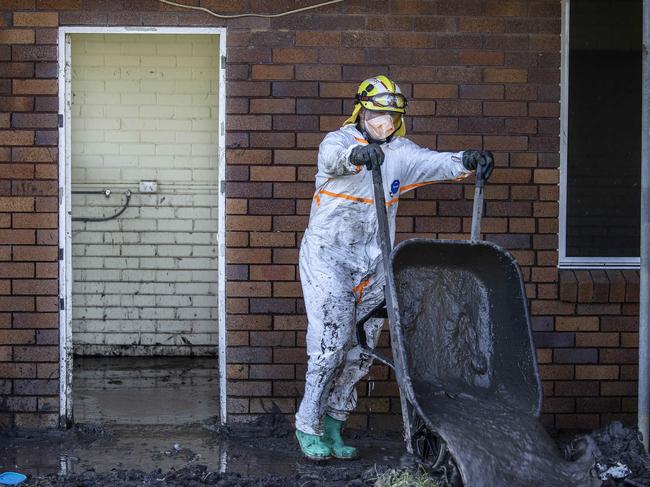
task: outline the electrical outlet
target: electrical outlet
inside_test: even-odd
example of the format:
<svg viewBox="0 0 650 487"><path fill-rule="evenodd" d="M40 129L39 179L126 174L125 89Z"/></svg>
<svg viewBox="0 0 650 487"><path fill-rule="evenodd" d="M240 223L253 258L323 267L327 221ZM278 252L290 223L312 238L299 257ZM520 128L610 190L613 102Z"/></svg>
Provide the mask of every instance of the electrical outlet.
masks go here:
<svg viewBox="0 0 650 487"><path fill-rule="evenodd" d="M139 192L142 193L156 193L158 189L157 185L157 181L146 181L144 180L139 182Z"/></svg>

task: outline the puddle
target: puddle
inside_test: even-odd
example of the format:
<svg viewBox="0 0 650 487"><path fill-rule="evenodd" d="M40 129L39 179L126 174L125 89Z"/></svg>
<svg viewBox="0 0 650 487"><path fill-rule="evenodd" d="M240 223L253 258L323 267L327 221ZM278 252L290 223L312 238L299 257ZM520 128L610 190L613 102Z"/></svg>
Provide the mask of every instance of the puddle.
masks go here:
<svg viewBox="0 0 650 487"><path fill-rule="evenodd" d="M75 362L74 385L75 427L69 431L0 433L0 471L11 470L26 473L32 478L23 485L45 487L64 485L103 486L157 485L162 486L214 483L221 485L299 485L346 485L377 465L398 465L405 448L399 434L356 433L350 443L360 447L363 460L351 462L333 460L324 465L315 464L304 459L293 436L293 429L283 414L269 414L255 424L221 428L218 421L218 377L214 358L138 358L130 357L96 358L76 357Z"/></svg>
<svg viewBox="0 0 650 487"><path fill-rule="evenodd" d="M301 486L307 481L323 479L334 482L347 482L361 477L375 465L399 465L403 451L403 444L399 436L386 437L364 433L357 434L353 444L360 446L363 460L352 462L333 460L321 465L304 460L292 435L273 436L271 432L262 428L246 427L215 433L208 423L181 426L119 425L101 427L96 425L77 425L72 431L15 435L0 438L0 470L15 470L34 477L26 485L64 485L56 483L60 475L65 475L72 486L77 479L85 485L116 485L115 470L125 471L127 476L135 476L134 482L151 480L144 471L160 479L172 472L185 471L177 480L179 485L187 485L185 476L224 474L211 480L270 477L302 480ZM98 477L89 484L88 471ZM143 485L138 483L125 485Z"/></svg>
<svg viewBox="0 0 650 487"><path fill-rule="evenodd" d="M24 487L61 487L65 486L122 487L153 485L168 487L200 485L304 487L329 486L361 487L373 485L376 477L388 468L413 468L414 462L404 454L404 447L398 433L350 432L351 444L361 447L361 460L349 462L336 460L320 463L308 462L301 455L289 429L279 432L277 425L273 428L241 425L231 429L214 428L212 423L205 422L179 426L101 425L79 425L67 432L16 433L0 435L0 471L12 470L30 475ZM626 471L619 466L626 465L630 471L625 478L610 478L602 486L650 486L650 457L644 453L636 432L616 422L605 428L592 432L591 436L597 446L596 461L603 471L610 467L617 467L616 471ZM558 442L558 448L569 444L566 437ZM572 446L579 449L579 441Z"/></svg>

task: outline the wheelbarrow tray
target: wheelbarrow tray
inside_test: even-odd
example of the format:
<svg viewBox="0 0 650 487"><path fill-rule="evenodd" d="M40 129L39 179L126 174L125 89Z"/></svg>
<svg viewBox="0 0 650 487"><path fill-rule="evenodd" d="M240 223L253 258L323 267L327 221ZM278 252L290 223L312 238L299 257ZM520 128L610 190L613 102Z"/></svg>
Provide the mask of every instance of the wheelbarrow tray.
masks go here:
<svg viewBox="0 0 650 487"><path fill-rule="evenodd" d="M412 239L399 244L391 253L390 266L394 279L400 331L395 333L391 322L394 362L404 369L397 374L400 389L427 427L444 440L460 471L465 486L579 486L592 485L588 475L590 458L577 462L566 461L541 425L539 419L542 402L542 393L522 276L516 261L507 251L492 243L484 241L445 241L426 239Z"/></svg>

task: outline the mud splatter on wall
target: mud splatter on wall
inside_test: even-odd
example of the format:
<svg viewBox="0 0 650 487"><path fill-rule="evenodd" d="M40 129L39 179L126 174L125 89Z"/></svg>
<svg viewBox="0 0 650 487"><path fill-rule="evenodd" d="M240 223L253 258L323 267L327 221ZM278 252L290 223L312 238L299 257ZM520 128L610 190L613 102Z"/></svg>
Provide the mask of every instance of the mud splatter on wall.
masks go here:
<svg viewBox="0 0 650 487"><path fill-rule="evenodd" d="M217 339L217 240L218 36L82 34L72 36L72 138L73 218L105 216L115 213L125 201L124 190L134 191L128 209L116 219L102 222L73 222L73 340L76 354L215 354ZM139 180L155 180L159 186L156 193L138 193ZM73 193L111 188L112 196Z"/></svg>

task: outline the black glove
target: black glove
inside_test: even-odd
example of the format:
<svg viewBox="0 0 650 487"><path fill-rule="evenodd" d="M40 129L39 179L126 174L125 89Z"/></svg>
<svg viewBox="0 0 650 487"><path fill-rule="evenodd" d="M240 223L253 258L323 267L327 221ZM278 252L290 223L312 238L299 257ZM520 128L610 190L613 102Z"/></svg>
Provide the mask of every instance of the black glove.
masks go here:
<svg viewBox="0 0 650 487"><path fill-rule="evenodd" d="M468 170L475 171L479 165L484 179L487 180L491 175L494 168L494 160L493 155L490 151L468 150L463 152L462 159L463 166Z"/></svg>
<svg viewBox="0 0 650 487"><path fill-rule="evenodd" d="M380 146L375 143L364 145L354 147L350 154L350 161L356 165L365 165L369 171L382 165L385 156Z"/></svg>

